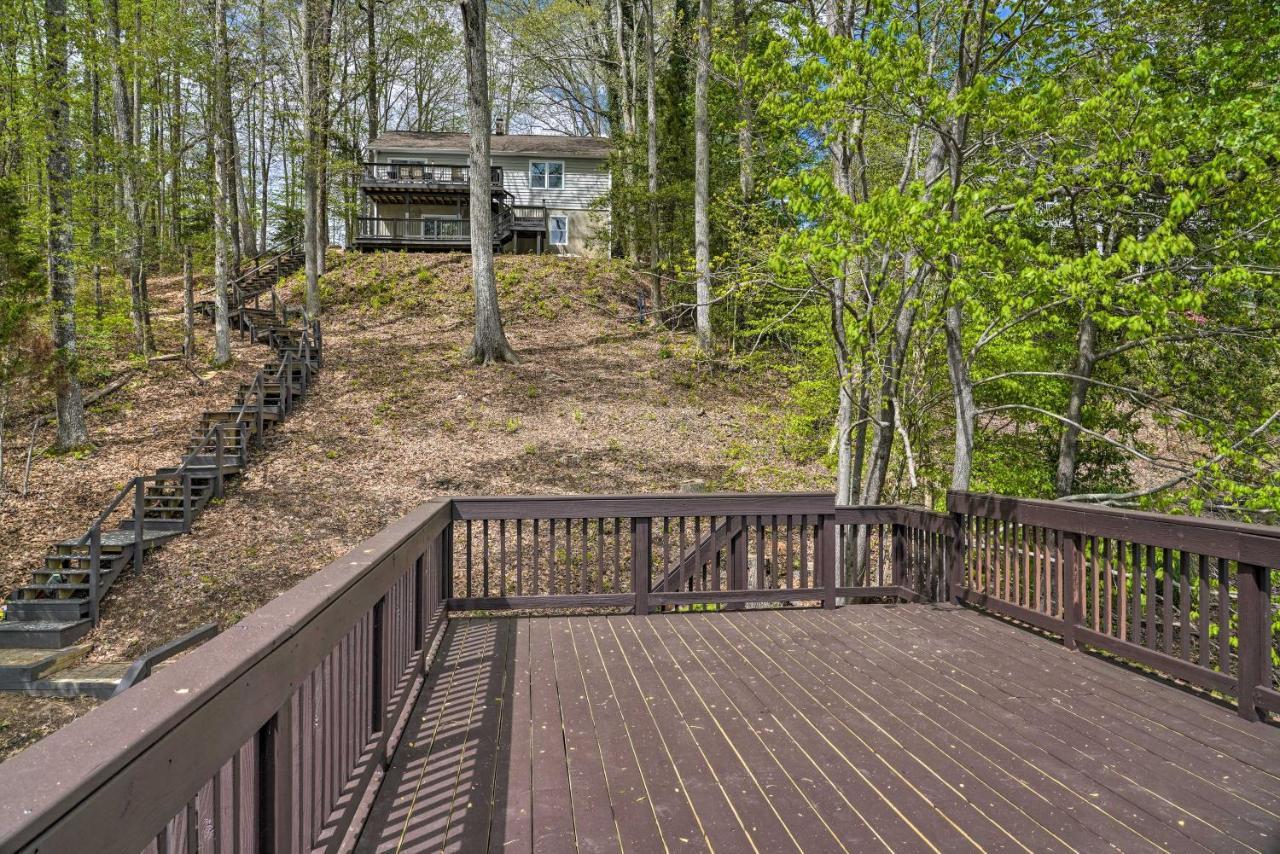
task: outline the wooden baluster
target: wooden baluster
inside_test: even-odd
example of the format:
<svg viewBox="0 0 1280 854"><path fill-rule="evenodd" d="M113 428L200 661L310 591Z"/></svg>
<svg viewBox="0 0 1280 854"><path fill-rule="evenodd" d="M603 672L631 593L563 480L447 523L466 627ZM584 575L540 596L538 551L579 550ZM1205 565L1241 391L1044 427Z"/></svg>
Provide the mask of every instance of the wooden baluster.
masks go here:
<svg viewBox="0 0 1280 854"><path fill-rule="evenodd" d="M1199 663L1202 667L1209 668L1211 643L1209 615L1211 603L1209 583L1209 558L1205 555L1200 555L1198 562L1198 640Z"/></svg>
<svg viewBox="0 0 1280 854"><path fill-rule="evenodd" d="M539 595L541 588L539 566L540 551L539 524L539 519L535 518L532 521L532 568L533 578L532 589L533 595Z"/></svg>
<svg viewBox="0 0 1280 854"><path fill-rule="evenodd" d="M523 567L523 540L522 536L523 524L523 519L517 519L515 531L516 573L516 595L524 595Z"/></svg>
<svg viewBox="0 0 1280 854"><path fill-rule="evenodd" d="M266 854L285 854L296 849L293 807L293 706L297 700L291 697L259 731L256 740L257 783L256 788L257 850Z"/></svg>

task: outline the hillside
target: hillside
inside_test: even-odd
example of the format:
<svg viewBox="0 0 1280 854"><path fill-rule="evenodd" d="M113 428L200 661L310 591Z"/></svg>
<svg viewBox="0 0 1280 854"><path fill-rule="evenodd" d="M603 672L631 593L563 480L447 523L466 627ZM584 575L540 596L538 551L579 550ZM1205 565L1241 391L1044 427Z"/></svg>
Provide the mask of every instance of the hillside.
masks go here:
<svg viewBox="0 0 1280 854"><path fill-rule="evenodd" d="M102 625L90 636L96 660L125 660L206 621L231 624L417 504L436 495L668 491L694 480L713 490L796 489L831 485L826 470L786 459L776 445L776 415L785 390L780 377L713 366L697 358L691 337L635 323L634 280L615 262L528 256L498 257L499 287L509 339L523 361L517 367L479 368L463 359L471 328L470 262L467 255L335 254L323 284L326 367L308 401L269 436L269 445L226 498L201 516L192 535L172 541L149 560L142 577L124 576L105 601ZM81 533L103 500L131 473L176 457L198 409L229 396L235 370L221 375L185 398L171 366L141 377L125 397L95 413L91 425L98 448L85 460L40 458L32 468L32 497L0 507L5 547L2 581L12 585L55 537ZM85 708L65 709L65 701L0 698L0 756L33 726L52 727ZM261 359L240 351L237 362L247 371Z"/></svg>

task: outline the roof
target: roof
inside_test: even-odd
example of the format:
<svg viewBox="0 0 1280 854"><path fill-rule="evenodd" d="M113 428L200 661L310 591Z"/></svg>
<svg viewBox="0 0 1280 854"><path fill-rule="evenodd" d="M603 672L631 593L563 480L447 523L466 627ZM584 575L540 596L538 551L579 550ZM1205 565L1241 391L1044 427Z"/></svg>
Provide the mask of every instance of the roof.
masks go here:
<svg viewBox="0 0 1280 854"><path fill-rule="evenodd" d="M606 159L612 150L612 141L606 138L540 134L495 134L490 136L491 154L531 154ZM431 152L465 152L469 150L470 135L463 133L389 131L380 135L368 146L372 149L385 150L391 149Z"/></svg>

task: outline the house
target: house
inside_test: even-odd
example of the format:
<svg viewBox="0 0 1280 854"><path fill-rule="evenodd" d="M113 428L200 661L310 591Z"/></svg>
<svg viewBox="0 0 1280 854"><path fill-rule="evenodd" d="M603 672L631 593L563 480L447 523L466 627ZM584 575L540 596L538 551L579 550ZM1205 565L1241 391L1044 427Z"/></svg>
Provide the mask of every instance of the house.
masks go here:
<svg viewBox="0 0 1280 854"><path fill-rule="evenodd" d="M495 249L506 252L551 252L570 255L607 254L609 245L610 215L607 202L611 182L607 162L612 142L600 138L496 133L490 137ZM360 185L360 211L350 243L354 249L468 250L471 244L469 216L470 171L468 133L385 132L369 144Z"/></svg>

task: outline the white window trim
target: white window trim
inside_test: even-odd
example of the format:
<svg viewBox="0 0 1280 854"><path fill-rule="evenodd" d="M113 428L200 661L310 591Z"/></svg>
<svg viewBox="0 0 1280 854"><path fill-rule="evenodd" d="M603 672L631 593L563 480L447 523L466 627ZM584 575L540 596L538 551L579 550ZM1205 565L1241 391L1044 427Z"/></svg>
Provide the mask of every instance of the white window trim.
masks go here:
<svg viewBox="0 0 1280 854"><path fill-rule="evenodd" d="M530 190L540 190L544 191L557 192L564 189L566 174L564 161L550 160L542 160L530 159L528 169L528 182ZM542 164L547 167L557 164L560 168L561 183L560 187L553 188L548 186L538 187L533 184L533 168L535 164ZM544 173L544 186L549 175L549 171Z"/></svg>
<svg viewBox="0 0 1280 854"><path fill-rule="evenodd" d="M569 246L569 237L570 219L568 215L553 215L548 217L548 245L555 246ZM563 232L564 238L562 242L558 242L554 241L552 235L556 232L552 222L557 219L563 220L564 224Z"/></svg>

